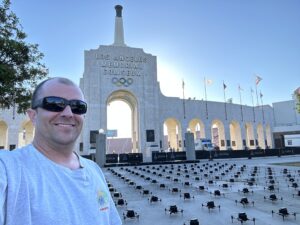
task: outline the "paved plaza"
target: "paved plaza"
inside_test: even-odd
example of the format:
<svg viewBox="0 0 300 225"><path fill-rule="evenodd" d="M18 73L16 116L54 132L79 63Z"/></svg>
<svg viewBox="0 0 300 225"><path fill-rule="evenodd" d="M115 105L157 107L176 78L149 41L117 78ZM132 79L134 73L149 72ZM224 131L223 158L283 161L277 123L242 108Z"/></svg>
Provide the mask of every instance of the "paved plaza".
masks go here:
<svg viewBox="0 0 300 225"><path fill-rule="evenodd" d="M193 222L196 218L201 225L241 224L237 218L245 213L248 219L244 224L254 224L253 217L256 225L300 224L300 200L299 191L300 167L283 165L274 165L274 163L300 162L300 156L286 156L282 157L273 157L246 159L200 160L199 162L155 165L144 165L103 168L104 173L109 183L111 193L115 201L120 203L117 207L121 217L129 210L133 210L139 215L138 219L125 218L124 224L160 225L167 225L198 224ZM287 208L288 215L284 217L278 213L280 208ZM243 198L249 201L247 205L240 202ZM177 205L178 213L170 213ZM213 200L215 207L210 209L208 208ZM124 206L119 199L124 199ZM294 213L298 213L295 218Z"/></svg>

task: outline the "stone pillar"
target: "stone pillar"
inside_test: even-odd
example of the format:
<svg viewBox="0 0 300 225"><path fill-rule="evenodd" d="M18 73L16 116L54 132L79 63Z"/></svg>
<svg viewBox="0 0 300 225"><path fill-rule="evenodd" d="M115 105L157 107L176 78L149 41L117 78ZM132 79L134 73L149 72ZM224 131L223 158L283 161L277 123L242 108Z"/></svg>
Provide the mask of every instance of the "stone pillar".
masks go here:
<svg viewBox="0 0 300 225"><path fill-rule="evenodd" d="M115 29L114 44L112 45L117 46L121 46L125 47L126 46L124 40L124 31L123 27L122 12L123 7L120 5L116 5L115 8L116 12L115 23Z"/></svg>
<svg viewBox="0 0 300 225"><path fill-rule="evenodd" d="M96 137L96 162L100 167L104 167L104 166L106 162L106 134L102 133L98 133Z"/></svg>
<svg viewBox="0 0 300 225"><path fill-rule="evenodd" d="M195 152L195 151L194 134L190 132L186 132L185 135L185 144L187 160L194 160L196 159Z"/></svg>
<svg viewBox="0 0 300 225"><path fill-rule="evenodd" d="M137 135L136 137L137 132L134 130L132 134L132 145L133 143L132 153L137 153L138 152L137 149Z"/></svg>

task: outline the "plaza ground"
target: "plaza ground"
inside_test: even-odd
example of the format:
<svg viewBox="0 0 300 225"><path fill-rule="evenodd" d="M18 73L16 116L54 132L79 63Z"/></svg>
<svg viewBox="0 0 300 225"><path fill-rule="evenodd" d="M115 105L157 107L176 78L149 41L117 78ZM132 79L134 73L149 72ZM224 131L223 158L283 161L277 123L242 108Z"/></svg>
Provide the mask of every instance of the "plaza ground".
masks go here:
<svg viewBox="0 0 300 225"><path fill-rule="evenodd" d="M239 213L245 212L250 220L242 224L254 224L251 218L255 218L255 225L261 225L300 224L300 215L296 214L296 219L293 213L300 213L300 198L299 194L300 176L300 168L294 162L300 162L300 156L293 156L271 157L247 159L200 160L199 162L187 163L125 166L104 168L103 170L109 184L115 203L120 198L126 201L127 205L117 207L124 224L161 225L173 225L190 224L190 220L198 219L200 225L241 224L237 219ZM128 209L133 210L139 215L139 219L123 219L123 215ZM281 207L287 207L289 215L283 219L278 213ZM171 205L176 205L183 213L172 214L168 211ZM213 201L217 207L210 210L206 205L208 201ZM246 197L250 203L244 206L240 203L241 199ZM155 196L162 201L150 202L151 196ZM272 193L279 199L275 201L270 200ZM187 193L190 195L191 199L183 197ZM204 190L200 190L198 186L204 186ZM270 190L273 184L274 190ZM248 189L249 193L243 193ZM161 184L166 185L163 189ZM218 190L221 195L217 196ZM272 216L272 209L275 213Z"/></svg>

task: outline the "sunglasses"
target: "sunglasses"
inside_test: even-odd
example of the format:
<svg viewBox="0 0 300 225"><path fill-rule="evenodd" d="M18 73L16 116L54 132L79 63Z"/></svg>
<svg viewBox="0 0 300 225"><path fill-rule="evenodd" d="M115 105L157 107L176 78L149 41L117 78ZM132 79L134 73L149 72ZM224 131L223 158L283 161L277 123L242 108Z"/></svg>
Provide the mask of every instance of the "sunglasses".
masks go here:
<svg viewBox="0 0 300 225"><path fill-rule="evenodd" d="M48 111L55 112L61 112L69 105L73 114L79 114L77 115L85 114L87 110L87 103L81 100L68 100L61 97L51 96L47 97L45 97L37 101L37 103L32 106L32 109L35 109L39 107L44 109Z"/></svg>

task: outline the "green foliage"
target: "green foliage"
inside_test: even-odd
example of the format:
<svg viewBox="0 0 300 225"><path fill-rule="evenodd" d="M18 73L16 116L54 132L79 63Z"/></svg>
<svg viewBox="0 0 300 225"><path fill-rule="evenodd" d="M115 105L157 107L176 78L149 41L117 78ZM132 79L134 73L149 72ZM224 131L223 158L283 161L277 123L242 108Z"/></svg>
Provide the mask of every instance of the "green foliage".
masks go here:
<svg viewBox="0 0 300 225"><path fill-rule="evenodd" d="M300 112L300 87L298 87L293 93L294 99L295 97L296 105L296 109L299 114Z"/></svg>
<svg viewBox="0 0 300 225"><path fill-rule="evenodd" d="M299 114L300 112L300 93L298 93L296 94L297 102L297 110Z"/></svg>
<svg viewBox="0 0 300 225"><path fill-rule="evenodd" d="M32 92L34 88L40 80L46 78L48 72L45 66L41 61L44 55L39 52L37 44L25 43L26 35L22 29L22 27L17 17L10 9L10 0L3 0L0 4L0 108L6 108L17 107L18 113L24 113L29 106Z"/></svg>

